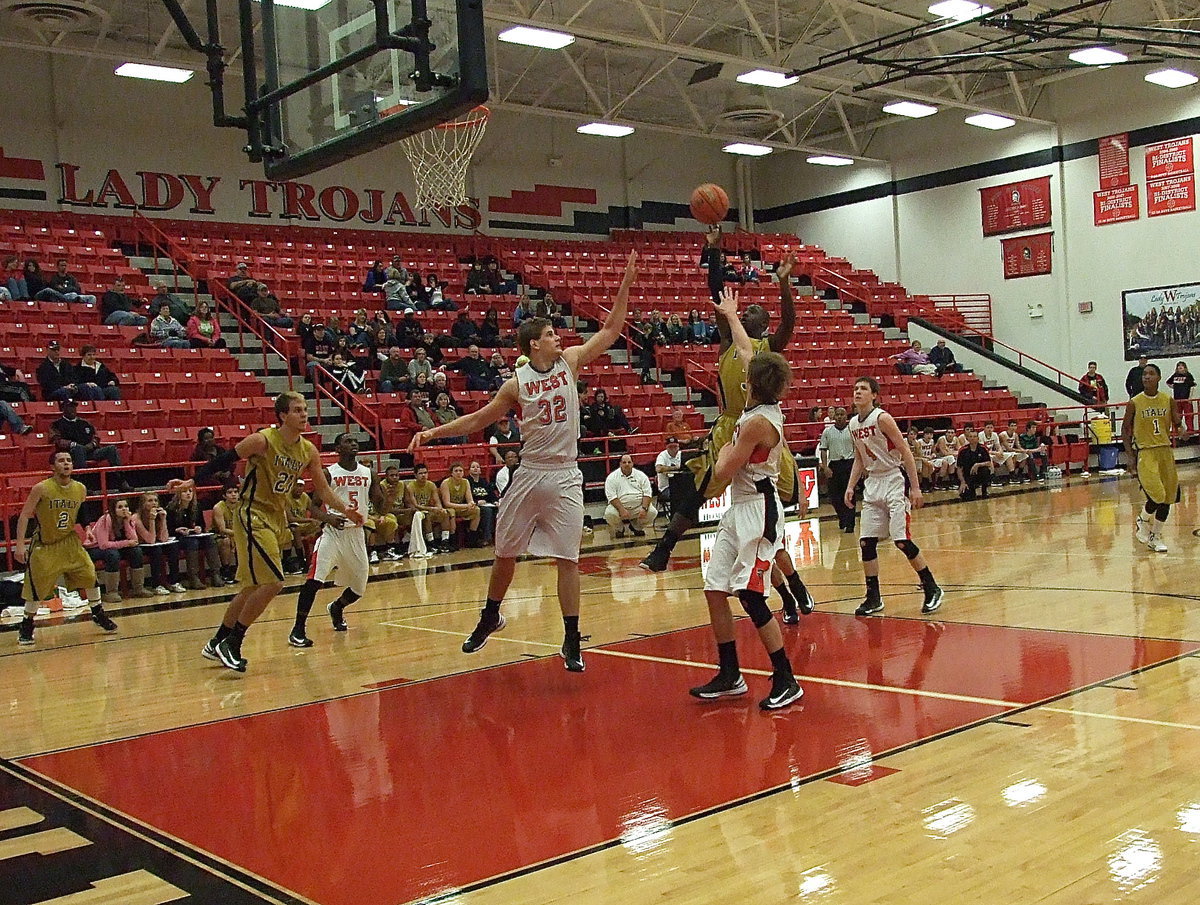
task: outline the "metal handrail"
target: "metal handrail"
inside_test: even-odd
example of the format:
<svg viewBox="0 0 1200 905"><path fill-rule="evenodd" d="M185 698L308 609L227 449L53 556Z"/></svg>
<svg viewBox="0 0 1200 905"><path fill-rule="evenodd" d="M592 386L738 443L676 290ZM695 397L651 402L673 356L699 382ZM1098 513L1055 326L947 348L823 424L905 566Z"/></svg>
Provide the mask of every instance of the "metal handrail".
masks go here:
<svg viewBox="0 0 1200 905"><path fill-rule="evenodd" d="M349 430L352 422L360 427L371 439L374 446L378 447L382 441L381 431L382 419L360 394L353 393L338 383L331 373L324 365L318 364L311 373L314 390L318 420L322 418L321 403L322 398L326 398L338 410L342 411L345 430ZM350 398L349 405L338 395ZM369 425L365 418L373 419L374 426ZM326 386L326 381L336 389Z"/></svg>

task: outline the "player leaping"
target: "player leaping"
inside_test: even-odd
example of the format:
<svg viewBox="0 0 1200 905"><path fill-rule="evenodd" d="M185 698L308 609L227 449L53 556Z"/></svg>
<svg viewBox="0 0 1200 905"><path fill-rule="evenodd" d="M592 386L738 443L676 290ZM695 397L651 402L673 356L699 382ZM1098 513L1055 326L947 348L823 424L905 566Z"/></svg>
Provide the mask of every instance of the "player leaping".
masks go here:
<svg viewBox="0 0 1200 905"><path fill-rule="evenodd" d="M578 465L579 411L577 380L581 368L607 351L620 336L626 317L629 291L636 277L636 252L631 252L613 307L600 330L582 345L564 350L551 322L538 316L522 322L518 332L518 347L530 360L519 368L486 407L415 435L408 451L413 452L438 437L472 435L516 407L521 414L523 439L521 468L517 470L501 498L495 534L495 557L486 601L477 626L461 647L465 653L481 650L490 635L506 625L500 606L513 577L516 557L526 552L555 559L557 567L557 589L564 625L564 640L561 653L568 671L581 672L585 669L580 650L578 557L583 528L583 480Z"/></svg>

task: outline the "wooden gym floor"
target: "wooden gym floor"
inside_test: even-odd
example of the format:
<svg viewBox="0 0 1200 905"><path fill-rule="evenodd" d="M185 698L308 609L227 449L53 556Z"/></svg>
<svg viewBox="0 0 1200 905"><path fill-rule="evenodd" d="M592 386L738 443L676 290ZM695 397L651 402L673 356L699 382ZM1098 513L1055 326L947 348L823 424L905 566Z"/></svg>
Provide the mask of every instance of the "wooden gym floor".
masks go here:
<svg viewBox="0 0 1200 905"><path fill-rule="evenodd" d="M920 590L898 551L881 548L885 616L854 618L862 587L856 540L827 520L789 524L793 553L820 606L784 635L806 694L799 706L769 716L757 710L770 667L745 619L739 647L751 695L708 705L688 697L687 687L706 680L715 658L701 593L703 541L681 544L672 571L652 576L636 568L645 546L612 545L601 529L582 559L586 674L567 674L556 655L561 635L552 565L523 563L505 605L508 627L475 656L458 651L477 616L488 572L471 554L379 567L366 598L347 612L351 632L335 636L323 611L334 590L322 591L310 622L311 650L287 647L295 593L279 598L246 639L249 672L238 676L198 656L223 606L198 597L114 606L120 634L102 637L86 620L40 626L34 649L18 649L11 623L0 634L0 679L6 699L0 753L0 900L13 903L314 902L324 905L380 905L433 900L466 904L646 902L833 903L1194 902L1200 889L1200 573L1196 554L1200 507L1190 467L1182 469L1186 500L1170 516L1167 554L1152 554L1131 537L1138 487L1128 478L1042 485L971 504L931 505L914 518L914 535L948 595L936 617L920 616Z"/></svg>

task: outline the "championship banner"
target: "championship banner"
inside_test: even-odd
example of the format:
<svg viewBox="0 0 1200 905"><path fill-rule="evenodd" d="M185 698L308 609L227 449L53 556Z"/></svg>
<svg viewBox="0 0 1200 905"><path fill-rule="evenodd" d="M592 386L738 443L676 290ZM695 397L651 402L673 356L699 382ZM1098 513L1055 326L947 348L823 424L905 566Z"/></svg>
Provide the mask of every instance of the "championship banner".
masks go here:
<svg viewBox="0 0 1200 905"><path fill-rule="evenodd" d="M1130 185L1129 141L1127 133L1103 137L1098 140L1098 153L1099 183L1101 189L1110 189Z"/></svg>
<svg viewBox="0 0 1200 905"><path fill-rule="evenodd" d="M705 501L699 511L699 524L717 522L730 505L730 491L727 487L722 495ZM811 467L798 468L798 478L801 482L801 486L806 495L809 509L814 510L818 506L817 473L815 468Z"/></svg>
<svg viewBox="0 0 1200 905"><path fill-rule="evenodd" d="M1002 239L1003 273L1005 280L1051 273L1053 233L1043 233L1015 238Z"/></svg>
<svg viewBox="0 0 1200 905"><path fill-rule="evenodd" d="M1195 177L1193 173L1160 180L1147 182L1147 216L1152 217L1183 212L1194 211L1196 207Z"/></svg>
<svg viewBox="0 0 1200 905"><path fill-rule="evenodd" d="M1051 219L1050 176L998 186L980 189L983 236L989 236L1050 225Z"/></svg>
<svg viewBox="0 0 1200 905"><path fill-rule="evenodd" d="M1147 181L1188 174L1194 172L1192 137L1147 145L1145 155L1145 172Z"/></svg>
<svg viewBox="0 0 1200 905"><path fill-rule="evenodd" d="M1094 225L1098 226L1140 219L1140 208L1138 187L1136 184L1119 188L1094 192Z"/></svg>

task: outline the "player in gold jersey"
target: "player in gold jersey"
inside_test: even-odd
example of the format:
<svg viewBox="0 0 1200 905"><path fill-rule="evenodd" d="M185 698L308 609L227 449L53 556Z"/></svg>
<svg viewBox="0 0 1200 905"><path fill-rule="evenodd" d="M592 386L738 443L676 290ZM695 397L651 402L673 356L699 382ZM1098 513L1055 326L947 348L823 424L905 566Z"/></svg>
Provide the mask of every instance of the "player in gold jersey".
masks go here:
<svg viewBox="0 0 1200 905"><path fill-rule="evenodd" d="M55 452L51 459L53 472L51 477L34 485L18 517L15 556L17 562L26 565L23 594L24 616L19 628L18 644L31 646L34 642L34 619L40 602L52 597L61 577L65 587L87 597L93 621L106 632L116 631L117 626L103 610L93 562L84 549L74 529L79 509L86 496L85 485L72 479L73 461L70 452ZM34 535L27 550L25 540L31 519L35 521Z"/></svg>
<svg viewBox="0 0 1200 905"><path fill-rule="evenodd" d="M1179 501L1178 480L1170 433L1173 426L1183 435L1182 419L1172 394L1159 390L1161 372L1157 365L1147 364L1142 371L1143 392L1136 395L1127 404L1122 427L1122 437L1127 457L1133 465L1147 501L1136 521L1136 538L1155 552L1164 552L1168 549L1163 540L1163 533L1171 504Z"/></svg>
<svg viewBox="0 0 1200 905"><path fill-rule="evenodd" d="M237 578L244 586L229 605L214 637L206 644L201 654L233 670L245 672L247 662L241 655L241 645L248 627L257 619L282 588L284 574L281 559L281 538L287 534L289 501L294 484L306 471L312 480L316 496L330 509L341 513L355 525L363 525L363 516L348 509L334 494L324 474L317 448L301 435L308 427L307 401L299 393L285 392L276 397L274 409L279 425L256 432L243 439L232 449L218 455L197 472L196 483L203 483L210 475L230 470L239 459L248 460L234 519L234 541L238 563Z"/></svg>

